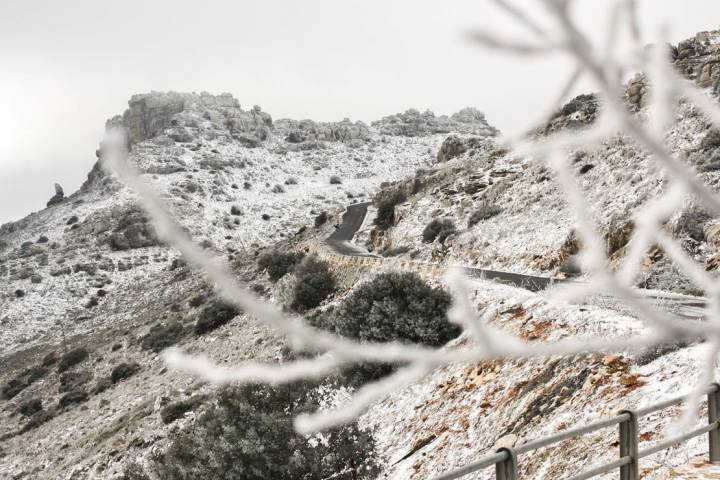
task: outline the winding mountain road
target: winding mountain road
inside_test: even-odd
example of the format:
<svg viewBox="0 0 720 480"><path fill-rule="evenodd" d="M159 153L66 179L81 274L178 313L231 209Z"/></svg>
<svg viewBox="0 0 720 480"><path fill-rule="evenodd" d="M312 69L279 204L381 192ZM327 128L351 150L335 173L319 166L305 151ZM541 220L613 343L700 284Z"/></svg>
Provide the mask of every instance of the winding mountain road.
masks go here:
<svg viewBox="0 0 720 480"><path fill-rule="evenodd" d="M380 257L370 252L360 246L352 243L353 238L362 225L366 216L368 207L373 202L362 202L348 205L340 223L334 232L324 240L325 245L336 254L347 256L367 256ZM554 283L580 282L569 280L485 269L474 267L460 267L467 276L475 278L480 278L518 287L534 292L542 291ZM652 301L678 316L687 319L698 319L703 317L706 304L706 298L652 291L642 291L645 298ZM607 295L598 295L603 298L599 303L607 302L611 304L619 302L614 297Z"/></svg>

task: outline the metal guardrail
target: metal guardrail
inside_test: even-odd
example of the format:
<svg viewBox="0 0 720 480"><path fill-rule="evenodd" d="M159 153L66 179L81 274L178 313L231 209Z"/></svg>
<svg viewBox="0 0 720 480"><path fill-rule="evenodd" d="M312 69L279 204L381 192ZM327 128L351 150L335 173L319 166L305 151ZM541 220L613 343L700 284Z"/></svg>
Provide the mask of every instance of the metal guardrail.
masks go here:
<svg viewBox="0 0 720 480"><path fill-rule="evenodd" d="M685 396L675 398L637 410L624 410L614 417L596 421L584 426L568 430L546 437L530 441L514 447L501 448L496 452L488 455L468 465L434 478L434 480L453 480L494 465L496 480L517 480L518 456L555 444L561 441L613 426L618 424L619 442L619 459L605 463L586 471L567 478L566 480L585 480L618 469L620 480L639 480L639 460L692 438L708 433L710 463L720 463L720 384L714 383L702 393L707 394L708 414L708 424L679 436L668 439L642 450L639 449L639 435L638 422L640 418L679 404L685 400Z"/></svg>

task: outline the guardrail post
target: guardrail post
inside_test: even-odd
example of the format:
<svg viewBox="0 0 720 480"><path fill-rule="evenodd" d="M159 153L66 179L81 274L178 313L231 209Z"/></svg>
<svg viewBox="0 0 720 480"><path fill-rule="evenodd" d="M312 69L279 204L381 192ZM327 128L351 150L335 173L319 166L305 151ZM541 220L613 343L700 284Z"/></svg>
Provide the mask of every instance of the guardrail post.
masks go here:
<svg viewBox="0 0 720 480"><path fill-rule="evenodd" d="M708 432L709 452L709 461L714 464L720 463L720 430L718 430L718 421L720 421L720 385L713 383L707 397L708 413L708 420L709 424L715 423L717 428Z"/></svg>
<svg viewBox="0 0 720 480"><path fill-rule="evenodd" d="M619 441L620 457L630 457L631 461L627 464L620 467L620 480L639 480L638 451L638 444L639 440L638 433L638 424L636 414L630 410L622 410L619 414L629 414L629 419L624 421L619 424Z"/></svg>
<svg viewBox="0 0 720 480"><path fill-rule="evenodd" d="M513 448L501 448L496 451L499 452L504 452L508 454L507 459L496 464L496 480L517 480L517 456Z"/></svg>

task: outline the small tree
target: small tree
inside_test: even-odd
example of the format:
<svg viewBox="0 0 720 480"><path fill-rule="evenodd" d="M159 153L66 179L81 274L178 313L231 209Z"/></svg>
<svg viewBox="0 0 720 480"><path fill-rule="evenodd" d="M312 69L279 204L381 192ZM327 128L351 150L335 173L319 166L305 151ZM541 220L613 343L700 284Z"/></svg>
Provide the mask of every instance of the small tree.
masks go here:
<svg viewBox="0 0 720 480"><path fill-rule="evenodd" d="M238 309L232 305L219 301L215 301L205 306L199 315L195 325L195 333L199 335L212 331L227 323L240 313Z"/></svg>
<svg viewBox="0 0 720 480"><path fill-rule="evenodd" d="M290 273L295 267L304 257L304 253L294 253L296 252L283 253L276 251L275 251L261 255L258 261L258 268L267 272L271 281L276 282L288 273Z"/></svg>
<svg viewBox="0 0 720 480"><path fill-rule="evenodd" d="M447 237L456 231L454 223L449 219L434 219L424 229L422 234L424 242L429 243L433 242L436 238L441 243L443 243Z"/></svg>
<svg viewBox="0 0 720 480"><path fill-rule="evenodd" d="M296 280L292 296L291 309L298 311L304 311L316 307L335 290L335 279L330 271L327 262L321 260L314 256L305 257L295 270Z"/></svg>
<svg viewBox="0 0 720 480"><path fill-rule="evenodd" d="M395 206L406 201L406 195L402 190L396 189L389 189L387 190L383 190L377 194L374 200L374 203L377 209L377 215L374 220L374 224L383 230L387 230L388 228L392 227L395 221Z"/></svg>

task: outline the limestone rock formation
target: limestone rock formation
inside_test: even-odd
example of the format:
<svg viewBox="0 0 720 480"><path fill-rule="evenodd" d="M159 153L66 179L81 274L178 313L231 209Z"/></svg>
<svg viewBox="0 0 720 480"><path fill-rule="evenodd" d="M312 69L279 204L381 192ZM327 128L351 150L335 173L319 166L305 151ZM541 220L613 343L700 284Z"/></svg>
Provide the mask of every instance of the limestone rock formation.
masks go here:
<svg viewBox="0 0 720 480"><path fill-rule="evenodd" d="M430 109L422 113L415 109L410 109L404 112L384 117L380 120L371 123L378 130L380 134L414 137L433 134L454 132L482 136L494 136L498 134L498 130L488 124L483 113L476 109L468 107L461 110L449 116L444 115L437 117Z"/></svg>
<svg viewBox="0 0 720 480"><path fill-rule="evenodd" d="M57 183L56 182L54 186L56 194L47 202L47 207L58 204L58 203L62 202L65 198L64 192L62 187Z"/></svg>

